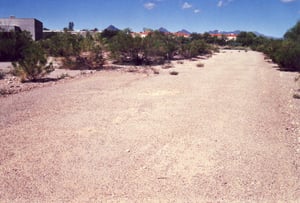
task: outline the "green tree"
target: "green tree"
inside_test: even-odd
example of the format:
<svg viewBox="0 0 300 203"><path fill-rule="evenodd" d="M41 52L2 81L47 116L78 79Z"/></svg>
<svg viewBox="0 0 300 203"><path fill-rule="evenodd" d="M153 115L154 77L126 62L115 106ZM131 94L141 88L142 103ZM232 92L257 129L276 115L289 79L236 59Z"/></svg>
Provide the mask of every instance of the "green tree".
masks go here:
<svg viewBox="0 0 300 203"><path fill-rule="evenodd" d="M74 31L74 22L69 22L68 29L70 31Z"/></svg>
<svg viewBox="0 0 300 203"><path fill-rule="evenodd" d="M300 42L300 21L298 21L295 26L290 29L285 33L284 38L284 39L289 40L295 41L296 42Z"/></svg>
<svg viewBox="0 0 300 203"><path fill-rule="evenodd" d="M252 32L241 32L237 37L237 38L236 42L241 44L242 46L246 46L250 47L251 46L255 43L256 35Z"/></svg>

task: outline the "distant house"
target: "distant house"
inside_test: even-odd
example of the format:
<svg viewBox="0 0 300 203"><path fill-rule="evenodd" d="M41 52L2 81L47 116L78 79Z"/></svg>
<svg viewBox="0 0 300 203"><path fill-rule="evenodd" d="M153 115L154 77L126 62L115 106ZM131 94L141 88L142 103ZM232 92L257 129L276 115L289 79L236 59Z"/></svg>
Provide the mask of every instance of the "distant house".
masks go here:
<svg viewBox="0 0 300 203"><path fill-rule="evenodd" d="M144 31L146 32L142 32L138 33L138 37L139 36L142 38L144 38L148 36L152 31Z"/></svg>
<svg viewBox="0 0 300 203"><path fill-rule="evenodd" d="M178 37L180 37L189 38L191 34L189 31L182 29L184 30L179 31L175 33L174 34Z"/></svg>
<svg viewBox="0 0 300 203"><path fill-rule="evenodd" d="M13 16L9 17L11 18L0 18L0 29L4 30L5 31L16 31L18 28L18 30L27 31L32 35L32 39L35 40L39 40L43 38L43 23L36 19L30 18L16 18Z"/></svg>
<svg viewBox="0 0 300 203"><path fill-rule="evenodd" d="M227 40L229 40L227 41L231 40L235 41L237 38L237 34L232 33L228 34L218 33L211 33L210 36L215 37L219 38L217 39L222 39L223 37Z"/></svg>
<svg viewBox="0 0 300 203"><path fill-rule="evenodd" d="M231 33L233 34L230 34L226 35L227 39L230 40L234 40L234 42L237 38L237 34Z"/></svg>

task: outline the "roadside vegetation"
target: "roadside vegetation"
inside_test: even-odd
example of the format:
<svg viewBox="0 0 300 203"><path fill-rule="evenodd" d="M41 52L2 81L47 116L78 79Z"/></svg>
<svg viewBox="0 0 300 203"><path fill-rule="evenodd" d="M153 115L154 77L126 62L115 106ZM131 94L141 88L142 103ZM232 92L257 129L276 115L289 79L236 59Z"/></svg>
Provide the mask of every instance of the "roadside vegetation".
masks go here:
<svg viewBox="0 0 300 203"><path fill-rule="evenodd" d="M236 43L241 46L246 47L251 47L251 49L262 52L269 58L280 66L281 70L292 71L300 72L300 20L296 25L286 32L283 39L276 39L268 38L260 36L256 36L254 33L248 32L243 32L239 34Z"/></svg>
<svg viewBox="0 0 300 203"><path fill-rule="evenodd" d="M283 39L273 39L261 36L258 36L251 32L241 32L238 36L236 41L227 41L225 36L220 38L213 37L208 33L200 34L194 33L188 38L180 37L170 34L154 31L144 38L133 35L130 29L119 31L105 30L101 33L91 31L84 34L73 34L74 23L70 22L68 27L61 33L53 33L49 34L42 40L36 42L32 41L30 34L22 31L0 32L0 61L13 61L14 69L14 74L19 75L23 81L36 81L53 70L52 64L47 61L47 57L58 57L62 58L64 68L73 69L99 69L105 64L105 60L111 60L114 64L146 65L168 64L171 60L178 59L191 59L200 55L208 55L218 51L220 47L227 47L248 50L248 48L262 52L273 61L278 64L282 69L292 71L300 71L300 22L286 32ZM199 63L197 67L203 67Z"/></svg>

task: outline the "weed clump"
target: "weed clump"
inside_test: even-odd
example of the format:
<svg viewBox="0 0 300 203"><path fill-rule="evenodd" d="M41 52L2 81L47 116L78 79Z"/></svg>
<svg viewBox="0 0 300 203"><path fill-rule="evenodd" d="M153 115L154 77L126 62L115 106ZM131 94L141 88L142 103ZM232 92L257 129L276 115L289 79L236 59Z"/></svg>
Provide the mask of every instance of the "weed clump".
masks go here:
<svg viewBox="0 0 300 203"><path fill-rule="evenodd" d="M0 80L4 79L5 77L5 73L1 71L0 72Z"/></svg>
<svg viewBox="0 0 300 203"><path fill-rule="evenodd" d="M153 74L160 74L159 70L158 70L154 68L152 68Z"/></svg>
<svg viewBox="0 0 300 203"><path fill-rule="evenodd" d="M204 67L204 64L203 63L199 63L196 65L199 69L200 68Z"/></svg>
<svg viewBox="0 0 300 203"><path fill-rule="evenodd" d="M175 67L171 64L165 64L167 65L163 65L162 68L163 69L168 69L173 68Z"/></svg>
<svg viewBox="0 0 300 203"><path fill-rule="evenodd" d="M173 75L175 75L173 76L180 74L176 71L172 71L168 74Z"/></svg>

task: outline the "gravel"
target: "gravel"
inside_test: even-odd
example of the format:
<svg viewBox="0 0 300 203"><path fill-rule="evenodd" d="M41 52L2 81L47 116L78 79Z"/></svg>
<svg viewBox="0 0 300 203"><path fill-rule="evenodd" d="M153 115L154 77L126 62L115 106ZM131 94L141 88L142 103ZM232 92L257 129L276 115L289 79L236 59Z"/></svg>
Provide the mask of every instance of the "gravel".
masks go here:
<svg viewBox="0 0 300 203"><path fill-rule="evenodd" d="M297 73L280 72L270 63L265 62L262 54L250 51L242 52L229 50L220 53L207 60L186 61L182 64L174 64L173 70L181 73L176 77L170 76L169 71L156 67L160 71L160 75L109 71L98 72L89 77L84 77L0 98L0 202L68 202L131 201L236 202L300 202L300 163L299 159L300 99L293 99L294 79ZM196 68L199 62L204 63L204 68Z"/></svg>

